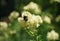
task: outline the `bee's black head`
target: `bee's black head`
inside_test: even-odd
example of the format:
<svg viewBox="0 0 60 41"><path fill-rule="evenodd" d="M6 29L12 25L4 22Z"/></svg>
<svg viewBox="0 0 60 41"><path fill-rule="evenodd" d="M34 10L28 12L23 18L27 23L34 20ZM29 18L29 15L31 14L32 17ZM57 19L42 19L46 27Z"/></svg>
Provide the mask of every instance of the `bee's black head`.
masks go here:
<svg viewBox="0 0 60 41"><path fill-rule="evenodd" d="M28 17L26 16L23 17L25 21L28 21Z"/></svg>

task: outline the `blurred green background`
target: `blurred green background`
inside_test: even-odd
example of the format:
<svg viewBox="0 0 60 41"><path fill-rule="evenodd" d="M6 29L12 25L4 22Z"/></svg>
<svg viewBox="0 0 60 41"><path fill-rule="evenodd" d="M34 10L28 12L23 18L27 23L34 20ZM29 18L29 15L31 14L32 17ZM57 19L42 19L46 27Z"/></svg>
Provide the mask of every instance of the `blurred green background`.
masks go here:
<svg viewBox="0 0 60 41"><path fill-rule="evenodd" d="M19 23L18 22L17 20L14 20L13 22L11 22L11 25L9 26L7 31L0 31L0 41L47 41L47 39L46 39L46 35L48 31L51 31L52 28L57 32L59 33L59 35L60 35L60 18L58 22L56 21L56 17L58 17L60 15L60 2L53 2L51 3L50 0L11 0L11 1L7 1L7 3L8 5L6 5L5 7L1 5L1 3L2 1L0 0L0 19L1 21L7 21L8 19L7 18L9 16L10 13L11 12L15 10L15 11L18 11L20 14L21 15L21 11L23 11L23 7L30 3L31 1L37 3L39 5L39 7L41 7L41 11L43 12L41 14L42 17L46 15L50 16L51 15L53 16L51 18L53 19L51 20L51 24L43 23L41 26L39 26L39 28L37 28L37 31L39 31L37 32L37 36L40 36L38 37L38 40L36 40L36 36L32 36L32 33L28 34L26 30L20 27ZM10 30L14 30L14 29L16 30L16 33L12 34L9 33ZM8 36L9 38L6 39L6 37L4 36L5 35L5 33L8 33ZM56 40L56 41L60 41L60 36L59 36L59 40ZM8 2L10 2L9 4ZM4 0L3 0L4 1ZM6 1L6 0L5 0ZM5 11L6 10L6 11ZM6 19L7 19L7 20Z"/></svg>

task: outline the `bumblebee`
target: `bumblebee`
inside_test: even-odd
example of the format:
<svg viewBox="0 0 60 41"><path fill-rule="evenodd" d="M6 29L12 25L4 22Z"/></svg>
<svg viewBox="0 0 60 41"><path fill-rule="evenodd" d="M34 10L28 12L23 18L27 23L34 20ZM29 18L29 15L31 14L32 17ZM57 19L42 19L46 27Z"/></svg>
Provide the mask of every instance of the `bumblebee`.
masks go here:
<svg viewBox="0 0 60 41"><path fill-rule="evenodd" d="M25 16L22 18L26 21L28 21L28 17L26 16Z"/></svg>

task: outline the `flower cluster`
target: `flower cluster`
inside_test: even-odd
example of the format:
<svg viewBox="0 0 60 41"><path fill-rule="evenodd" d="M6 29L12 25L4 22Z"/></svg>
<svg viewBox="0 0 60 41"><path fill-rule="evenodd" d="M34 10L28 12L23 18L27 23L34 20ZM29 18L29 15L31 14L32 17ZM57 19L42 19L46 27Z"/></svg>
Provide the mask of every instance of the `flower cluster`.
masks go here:
<svg viewBox="0 0 60 41"><path fill-rule="evenodd" d="M59 38L59 34L53 30L52 31L47 33L47 39L50 40L58 40Z"/></svg>
<svg viewBox="0 0 60 41"><path fill-rule="evenodd" d="M46 16L45 15L43 20L45 20L43 21L49 24L51 23L51 21L50 17Z"/></svg>
<svg viewBox="0 0 60 41"><path fill-rule="evenodd" d="M41 10L37 4L33 2L30 2L26 7L25 5L23 9L26 10L31 10L35 12L36 13L41 13Z"/></svg>
<svg viewBox="0 0 60 41"><path fill-rule="evenodd" d="M36 27L38 27L40 23L43 23L42 18L38 15L34 15L27 11L23 11L22 13L22 17L20 17L18 18L18 22L20 22L20 24L22 27L26 27L27 26L31 28Z"/></svg>
<svg viewBox="0 0 60 41"><path fill-rule="evenodd" d="M12 11L8 17L5 23L5 19L3 21L0 21L0 41L15 41L16 39L17 41L28 41L29 40L29 41L51 41L52 40L52 41L55 41L58 40L59 41L60 40L60 31L58 30L58 27L59 27L59 22L60 22L60 15L59 15L56 17L56 15L54 15L54 12L52 12L52 11L55 11L55 9L54 10L52 9L52 7L54 7L56 5L52 6L53 4L51 4L49 3L49 5L48 5L48 3L46 3L47 2L51 1L51 2L60 2L59 0L49 0L49 1L45 1L45 4L43 4L41 3L41 6L42 6L42 11L41 8L39 7L39 5L34 2L30 2L30 3L23 7L24 4L23 5L21 4L21 7L23 7L23 8L20 8L22 10L23 9L23 11L20 12L20 14L21 16L19 17L19 12L16 12L20 10L17 10L17 11ZM49 7L49 5L51 5L51 8L47 8L47 9L44 7L43 6L45 6L45 4L47 4L48 6ZM57 31L56 33L55 30L51 30L51 29L56 29ZM43 0L41 2L44 2ZM50 13L53 13L53 14L50 14ZM50 32L47 32L47 31L50 31ZM58 24L56 25L57 22ZM17 7L19 9L18 6ZM51 9L53 10L51 11ZM54 18L55 16L56 18ZM59 33L57 33L59 31ZM56 3L53 3L56 4ZM42 14L39 14L42 13ZM37 1L38 2L38 1ZM57 7L56 7L57 8ZM45 10L46 9L46 10ZM58 10L57 11L58 11ZM54 16L53 15L54 15ZM56 21L56 22L55 21ZM54 23L55 22L55 23ZM56 25L56 26L55 26ZM55 27L56 27L56 28ZM57 29L56 29L57 28ZM51 30L51 31L50 30ZM27 37L27 38L26 38Z"/></svg>
<svg viewBox="0 0 60 41"><path fill-rule="evenodd" d="M50 0L50 2L59 2L60 4L60 0Z"/></svg>
<svg viewBox="0 0 60 41"><path fill-rule="evenodd" d="M6 30L8 26L9 25L5 22L0 22L0 30Z"/></svg>
<svg viewBox="0 0 60 41"><path fill-rule="evenodd" d="M55 20L57 21L55 22L60 22L60 15L58 15Z"/></svg>
<svg viewBox="0 0 60 41"><path fill-rule="evenodd" d="M11 12L9 16L9 20L11 20L12 22L12 20L17 18L19 15L20 14L16 11L12 11L14 12Z"/></svg>

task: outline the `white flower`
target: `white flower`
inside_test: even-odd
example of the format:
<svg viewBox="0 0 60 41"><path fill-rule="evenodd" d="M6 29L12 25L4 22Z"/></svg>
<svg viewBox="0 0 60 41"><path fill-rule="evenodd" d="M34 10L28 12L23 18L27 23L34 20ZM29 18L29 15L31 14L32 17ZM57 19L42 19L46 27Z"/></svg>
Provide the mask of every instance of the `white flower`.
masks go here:
<svg viewBox="0 0 60 41"><path fill-rule="evenodd" d="M19 13L15 11L14 11L10 13L9 19L12 20L18 17L19 15Z"/></svg>
<svg viewBox="0 0 60 41"><path fill-rule="evenodd" d="M60 20L60 15L58 16L57 16L55 20L57 21L55 22L59 22Z"/></svg>
<svg viewBox="0 0 60 41"><path fill-rule="evenodd" d="M37 26L37 27L41 24L39 23L43 23L42 18L38 15L32 15L32 18L30 20L30 24L33 26Z"/></svg>
<svg viewBox="0 0 60 41"><path fill-rule="evenodd" d="M50 2L52 3L53 2L60 2L60 0L51 0Z"/></svg>
<svg viewBox="0 0 60 41"><path fill-rule="evenodd" d="M37 15L36 18L39 22L39 23L43 23L43 21L41 17L42 16Z"/></svg>
<svg viewBox="0 0 60 41"><path fill-rule="evenodd" d="M60 2L60 0L52 0L55 2Z"/></svg>
<svg viewBox="0 0 60 41"><path fill-rule="evenodd" d="M28 23L29 19L31 19L32 16L30 12L26 11L23 11L22 13L22 17L20 17L19 16L18 21L22 27L27 27L25 26L29 25L29 21Z"/></svg>
<svg viewBox="0 0 60 41"><path fill-rule="evenodd" d="M50 40L58 40L59 38L59 34L53 30L52 31L47 33L47 39Z"/></svg>
<svg viewBox="0 0 60 41"><path fill-rule="evenodd" d="M32 29L32 32L35 28L40 26L40 23L43 23L42 18L38 15L34 15L27 11L23 11L22 13L22 17L18 18L18 22L19 21L21 26L24 27L28 26L31 31ZM25 16L25 20L24 18ZM26 20L27 18L27 22Z"/></svg>
<svg viewBox="0 0 60 41"><path fill-rule="evenodd" d="M18 21L22 27L30 26L28 27L32 28L37 27L41 24L39 23L43 23L42 18L38 15L34 15L27 11L23 11L22 13L22 17L20 17L19 16Z"/></svg>
<svg viewBox="0 0 60 41"><path fill-rule="evenodd" d="M0 22L0 30L6 30L8 26L9 25L5 22Z"/></svg>
<svg viewBox="0 0 60 41"><path fill-rule="evenodd" d="M45 16L43 20L47 23L49 23L50 25L51 21L50 17L46 16Z"/></svg>
<svg viewBox="0 0 60 41"><path fill-rule="evenodd" d="M41 24L37 24L36 27L39 27L40 25Z"/></svg>
<svg viewBox="0 0 60 41"><path fill-rule="evenodd" d="M30 2L30 3L22 9L27 10L32 10L36 13L41 13L41 11L39 7L36 3L32 2Z"/></svg>

